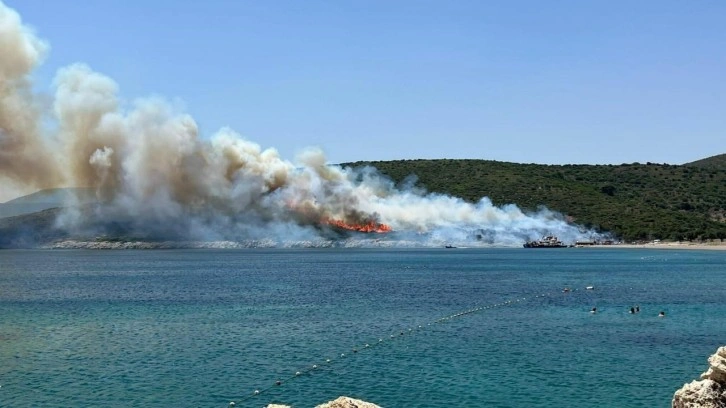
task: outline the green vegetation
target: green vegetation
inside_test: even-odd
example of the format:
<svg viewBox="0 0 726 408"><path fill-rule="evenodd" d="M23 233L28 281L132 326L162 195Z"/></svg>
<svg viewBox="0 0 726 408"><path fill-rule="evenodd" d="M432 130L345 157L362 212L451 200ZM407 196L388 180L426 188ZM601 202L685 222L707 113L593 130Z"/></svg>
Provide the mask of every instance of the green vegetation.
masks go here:
<svg viewBox="0 0 726 408"><path fill-rule="evenodd" d="M687 164L688 166L692 166L708 168L722 169L726 169L726 154L721 154L704 159L695 161Z"/></svg>
<svg viewBox="0 0 726 408"><path fill-rule="evenodd" d="M525 211L533 211L542 206L563 213L573 222L598 231L608 231L627 241L660 239L678 241L687 240L726 239L726 167L725 154L685 165L654 164L590 165L555 165L521 164L481 160L408 160L347 163L353 167L372 165L399 185L409 182L412 175L418 178L415 185L432 192L457 196L471 202L476 202L488 196L495 205L515 204Z"/></svg>

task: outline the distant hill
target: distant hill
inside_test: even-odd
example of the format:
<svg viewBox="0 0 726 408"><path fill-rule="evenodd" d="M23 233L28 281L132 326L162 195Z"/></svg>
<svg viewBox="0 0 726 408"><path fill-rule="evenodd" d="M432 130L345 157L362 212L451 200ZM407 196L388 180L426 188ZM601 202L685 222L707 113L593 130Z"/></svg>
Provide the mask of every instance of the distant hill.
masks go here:
<svg viewBox="0 0 726 408"><path fill-rule="evenodd" d="M68 237L68 232L57 228L55 225L55 221L61 210L58 208L52 208L28 214L24 214L10 217L0 218L0 248L22 248L35 247L36 245Z"/></svg>
<svg viewBox="0 0 726 408"><path fill-rule="evenodd" d="M523 164L483 160L408 160L344 163L354 167L372 165L402 188L422 188L426 191L456 196L471 202L487 197L496 205L515 204L525 211L534 211L543 206L563 214L572 222L597 231L614 233L618 237L629 241L658 239L683 240L726 239L726 153L683 165L640 163L614 165L557 165ZM95 199L91 189L47 189L0 205L0 247L18 246L10 237L21 237L20 245L26 242L44 242L65 237L67 232L55 230L52 222L59 208L75 196L82 203L92 203ZM128 235L134 232L119 224L112 235Z"/></svg>
<svg viewBox="0 0 726 408"><path fill-rule="evenodd" d="M35 193L17 198L4 203L0 204L0 218L9 217L25 214L29 214L47 209L61 207L71 202L87 203L95 200L94 190L87 188L56 188L41 190Z"/></svg>
<svg viewBox="0 0 726 408"><path fill-rule="evenodd" d="M726 169L726 154L722 154L713 156L692 162L684 164L686 166L692 166L708 168L722 169Z"/></svg>
<svg viewBox="0 0 726 408"><path fill-rule="evenodd" d="M400 185L410 185L411 175L418 179L413 186L424 187L427 191L457 196L472 202L478 201L483 197L489 197L495 205L514 204L527 211L533 211L542 206L563 213L575 223L600 231L609 231L626 240L670 239L674 240L725 239L726 235L726 167L640 163L613 165L556 165L522 164L483 160L444 160L404 160L348 163L343 165L355 166L372 165Z"/></svg>

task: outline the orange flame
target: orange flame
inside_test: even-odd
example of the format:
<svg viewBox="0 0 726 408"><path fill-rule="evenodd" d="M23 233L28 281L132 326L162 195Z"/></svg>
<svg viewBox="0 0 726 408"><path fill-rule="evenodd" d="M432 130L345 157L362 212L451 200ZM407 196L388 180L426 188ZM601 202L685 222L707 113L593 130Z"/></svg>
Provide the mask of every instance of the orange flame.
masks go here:
<svg viewBox="0 0 726 408"><path fill-rule="evenodd" d="M347 223L341 220L328 219L324 219L323 222L329 225L347 230L368 233L384 233L392 231L392 228L386 224L378 223L372 220L364 223L353 224Z"/></svg>

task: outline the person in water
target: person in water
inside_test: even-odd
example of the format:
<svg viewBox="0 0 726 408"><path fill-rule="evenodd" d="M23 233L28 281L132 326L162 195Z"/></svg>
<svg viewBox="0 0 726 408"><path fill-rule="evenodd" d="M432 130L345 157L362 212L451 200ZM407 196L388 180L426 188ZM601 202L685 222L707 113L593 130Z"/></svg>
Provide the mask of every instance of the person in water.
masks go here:
<svg viewBox="0 0 726 408"><path fill-rule="evenodd" d="M660 311L658 317L665 317L665 313L662 311Z"/></svg>
<svg viewBox="0 0 726 408"><path fill-rule="evenodd" d="M630 314L634 314L635 312L635 308L631 307L629 311Z"/></svg>
<svg viewBox="0 0 726 408"><path fill-rule="evenodd" d="M640 309L639 305L636 305L635 310L636 314L637 313L641 310Z"/></svg>
<svg viewBox="0 0 726 408"><path fill-rule="evenodd" d="M590 312L593 313L597 313L597 308L595 307L593 307Z"/></svg>

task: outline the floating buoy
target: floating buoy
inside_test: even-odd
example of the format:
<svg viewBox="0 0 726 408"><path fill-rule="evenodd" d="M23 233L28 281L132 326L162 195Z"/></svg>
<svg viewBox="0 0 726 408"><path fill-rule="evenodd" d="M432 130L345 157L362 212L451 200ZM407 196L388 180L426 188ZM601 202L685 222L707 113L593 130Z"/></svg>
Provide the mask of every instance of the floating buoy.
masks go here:
<svg viewBox="0 0 726 408"><path fill-rule="evenodd" d="M448 320L468 315L480 311L492 309L499 307L504 306L534 298L552 296L556 294L559 290L555 290L548 294L534 295L508 300L504 300L499 303L480 306L475 305L470 309L463 311L427 322L426 325L430 327L437 323L444 323ZM296 371L293 377L285 379L286 381L291 380L305 373L318 368L317 363L301 371ZM242 401L246 401L254 396L267 392L268 388L261 390L254 390L253 394L243 398ZM566 286L564 289L558 289L563 292L573 292L577 290ZM404 336L406 329L400 329L397 336ZM278 379L275 383L276 387L282 385L283 381ZM413 326L407 329L408 334L413 332L416 326ZM236 403L232 400L229 404L229 408L235 407ZM593 290L595 286L586 286L585 290ZM333 359L327 358L324 363L332 363ZM378 343L382 343L386 338L382 337L378 339ZM353 353L358 353L358 348L356 347L351 349ZM369 348L371 345L366 342L362 348ZM390 334L390 339L395 339L396 333ZM424 326L420 323L417 328L421 330ZM666 314L662 312L658 315L663 318ZM346 353L341 353L340 358L346 357ZM592 308L591 312L596 313L596 308Z"/></svg>

